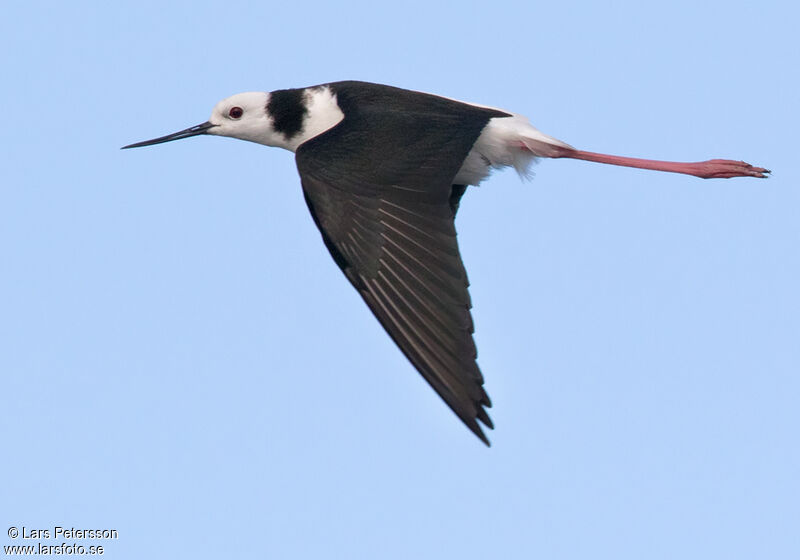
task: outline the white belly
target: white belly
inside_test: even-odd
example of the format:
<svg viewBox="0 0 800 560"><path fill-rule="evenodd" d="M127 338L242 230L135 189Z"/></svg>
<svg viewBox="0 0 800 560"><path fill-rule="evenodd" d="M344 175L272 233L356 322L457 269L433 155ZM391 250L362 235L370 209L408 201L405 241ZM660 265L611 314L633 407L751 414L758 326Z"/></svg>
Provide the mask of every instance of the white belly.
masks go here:
<svg viewBox="0 0 800 560"><path fill-rule="evenodd" d="M530 166L540 157L548 157L553 154L549 147L554 146L570 148L568 144L544 134L532 126L526 117L515 114L509 117L501 117L491 119L475 143L454 179L454 184L467 185L477 185L491 174L491 170L506 167L513 167L524 178L529 178L531 173Z"/></svg>

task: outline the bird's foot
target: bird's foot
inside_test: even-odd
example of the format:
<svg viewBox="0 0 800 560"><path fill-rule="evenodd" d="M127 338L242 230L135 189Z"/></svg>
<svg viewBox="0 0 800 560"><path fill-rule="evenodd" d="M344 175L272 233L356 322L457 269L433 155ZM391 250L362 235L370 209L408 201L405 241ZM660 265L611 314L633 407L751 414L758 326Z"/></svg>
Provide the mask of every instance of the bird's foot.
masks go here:
<svg viewBox="0 0 800 560"><path fill-rule="evenodd" d="M739 161L719 159L714 159L703 162L699 162L694 164L697 170L695 175L702 178L719 178L748 177L767 178L772 171L764 168L754 166L743 161Z"/></svg>

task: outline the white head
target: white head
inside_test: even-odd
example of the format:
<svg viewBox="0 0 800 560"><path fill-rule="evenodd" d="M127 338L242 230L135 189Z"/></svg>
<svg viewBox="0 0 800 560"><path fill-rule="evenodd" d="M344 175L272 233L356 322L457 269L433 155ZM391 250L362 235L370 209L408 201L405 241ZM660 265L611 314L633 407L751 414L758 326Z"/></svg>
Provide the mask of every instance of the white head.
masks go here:
<svg viewBox="0 0 800 560"><path fill-rule="evenodd" d="M267 107L270 94L263 92L247 92L237 94L222 100L216 104L208 121L181 131L158 138L129 145L123 148L141 147L204 134L224 136L250 141L270 146L278 146L285 147L286 142L282 135L274 131Z"/></svg>
<svg viewBox="0 0 800 560"><path fill-rule="evenodd" d="M262 92L247 92L237 94L222 100L215 105L208 122L213 126L207 129L207 134L231 137L272 146L281 145L272 127L271 120L267 112L267 106L269 94Z"/></svg>

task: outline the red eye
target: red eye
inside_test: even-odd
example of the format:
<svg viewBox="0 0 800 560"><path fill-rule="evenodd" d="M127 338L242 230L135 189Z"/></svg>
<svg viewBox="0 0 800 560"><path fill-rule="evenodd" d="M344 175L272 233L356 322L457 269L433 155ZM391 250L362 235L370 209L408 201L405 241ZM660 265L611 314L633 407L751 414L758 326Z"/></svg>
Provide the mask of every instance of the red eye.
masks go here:
<svg viewBox="0 0 800 560"><path fill-rule="evenodd" d="M240 107L232 107L229 111L229 117L233 119L238 119L242 117L243 113L243 109Z"/></svg>

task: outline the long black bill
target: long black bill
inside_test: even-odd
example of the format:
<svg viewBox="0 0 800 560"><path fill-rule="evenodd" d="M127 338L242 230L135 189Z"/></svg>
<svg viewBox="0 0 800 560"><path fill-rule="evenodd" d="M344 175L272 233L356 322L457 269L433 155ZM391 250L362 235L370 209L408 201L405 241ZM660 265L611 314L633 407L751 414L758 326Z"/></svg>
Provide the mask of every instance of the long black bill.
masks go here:
<svg viewBox="0 0 800 560"><path fill-rule="evenodd" d="M158 144L199 135L207 134L207 132L211 127L218 126L208 122L206 122L201 124L161 137L128 145L121 148L124 149L140 147Z"/></svg>

